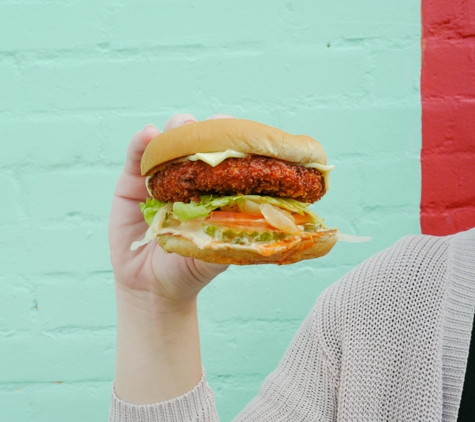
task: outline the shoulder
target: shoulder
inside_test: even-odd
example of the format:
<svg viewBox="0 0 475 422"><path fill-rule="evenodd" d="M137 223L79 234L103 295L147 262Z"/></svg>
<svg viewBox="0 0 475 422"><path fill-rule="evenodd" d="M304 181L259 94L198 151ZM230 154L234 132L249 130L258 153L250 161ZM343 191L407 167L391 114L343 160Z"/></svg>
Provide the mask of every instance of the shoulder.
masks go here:
<svg viewBox="0 0 475 422"><path fill-rule="evenodd" d="M315 304L313 314L316 333L318 340L326 350L330 364L337 372L344 347L348 347L348 342L359 341L370 333L375 338L384 339L394 327L410 327L418 316L432 320L441 311L445 286L448 251L452 237L438 237L421 235L405 236L388 248L366 260L324 291Z"/></svg>
<svg viewBox="0 0 475 422"><path fill-rule="evenodd" d="M430 306L436 296L440 302L442 293L453 279L453 273L462 271L471 274L472 280L475 269L475 227L474 229L449 236L412 235L403 237L391 246L367 259L325 290L316 302L313 310L315 319L334 320L347 318L355 313L370 312L376 309L399 310L402 303L409 307L422 305L416 301L426 302Z"/></svg>
<svg viewBox="0 0 475 422"><path fill-rule="evenodd" d="M404 236L390 247L372 256L356 267L327 289L318 300L316 304L336 306L345 308L358 302L374 301L376 294L379 299L383 301L402 293L401 288L415 285L440 283L447 263L448 252L451 241L451 236L445 237L439 237L423 235Z"/></svg>
<svg viewBox="0 0 475 422"><path fill-rule="evenodd" d="M313 324L316 340L320 346L328 367L336 379L340 379L340 373L350 363L363 372L373 365L385 366L389 355L394 365L399 365L402 372L417 373L416 355L437 367L434 356L438 356L437 349L449 305L453 303L455 307L451 312L452 317L459 315L461 308L471 321L464 325L470 327L475 301L475 230L450 236L440 237L421 235L403 237L393 245L363 262L323 292L313 307Z"/></svg>

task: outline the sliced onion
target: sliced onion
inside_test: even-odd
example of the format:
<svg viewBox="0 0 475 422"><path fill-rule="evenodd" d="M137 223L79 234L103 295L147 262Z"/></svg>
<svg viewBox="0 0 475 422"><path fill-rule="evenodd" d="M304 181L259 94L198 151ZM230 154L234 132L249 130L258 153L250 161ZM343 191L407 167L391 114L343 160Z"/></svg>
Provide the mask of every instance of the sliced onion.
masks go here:
<svg viewBox="0 0 475 422"><path fill-rule="evenodd" d="M241 211L249 213L261 214L260 208L258 203L248 199L242 200L242 204L240 204Z"/></svg>
<svg viewBox="0 0 475 422"><path fill-rule="evenodd" d="M272 226L281 230L286 233L295 234L302 232L297 226L293 217L289 212L268 203L263 203L258 206L263 215L267 223Z"/></svg>

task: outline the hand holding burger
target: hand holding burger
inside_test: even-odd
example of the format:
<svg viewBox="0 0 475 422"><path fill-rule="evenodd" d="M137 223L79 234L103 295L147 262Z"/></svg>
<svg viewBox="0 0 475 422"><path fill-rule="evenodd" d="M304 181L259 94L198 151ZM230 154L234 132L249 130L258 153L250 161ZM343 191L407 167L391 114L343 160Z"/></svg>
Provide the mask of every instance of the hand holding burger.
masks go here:
<svg viewBox="0 0 475 422"><path fill-rule="evenodd" d="M134 135L128 147L125 165L117 183L112 204L109 227L109 244L116 289L117 323L116 370L114 388L119 397L131 403L150 403L174 397L192 389L202 377L202 367L200 358L197 316L197 295L215 276L226 269L227 265L216 265L174 254L166 254L156 242L152 242L136 251L130 251L130 244L136 239L141 237L148 227L138 205L148 195L140 169L140 162L146 145L160 133L154 126L149 125ZM167 123L164 129L169 129L197 119L189 115L175 115Z"/></svg>
<svg viewBox="0 0 475 422"><path fill-rule="evenodd" d="M241 263L267 260L283 263L299 256L292 254L292 237L309 232L309 239L328 236L318 217L308 211L307 204L324 194L325 180L315 172L315 187L309 190L298 175L306 170L290 168L285 161L299 161L298 156L266 161L276 157L245 150L240 153L247 156L229 157L243 160L238 163L234 159L222 166L216 165L211 172L201 172L201 160L186 159L182 168L178 156L167 158L163 165L151 162L150 177L145 185L141 169L145 149L152 139L162 139L159 131L150 124L134 135L128 147L126 162L117 184L112 205L109 229L111 260L116 284L117 328L116 369L114 388L118 397L130 403L144 404L167 400L191 390L202 377L197 316L197 296L200 290L228 266L203 262L207 259L222 262L226 259L239 259ZM203 126L192 115L176 115L165 124L164 135L173 134L178 130ZM194 241L193 235L178 231L196 224L200 227L208 244L224 244L220 247L201 249ZM279 184L265 170L268 165L290 183ZM130 250L130 245L147 232L151 239L135 250ZM223 178L219 171L225 171L229 177L219 188L218 181ZM191 255L187 257L174 253L166 253L155 240L156 236L167 251ZM165 180L171 191L161 192L161 180ZM268 181L256 189L255 180ZM182 175L190 166L191 178ZM182 157L196 155L196 151L188 151ZM302 257L304 252L315 250L311 247L299 251ZM264 145L272 150L272 143L264 141ZM168 231L155 234L157 227ZM284 192L287 199L278 196L278 192ZM185 180L190 180L190 186L182 185ZM307 139L310 145L315 145L315 140ZM308 158L312 163L315 158L311 153ZM296 195L289 199L289 189ZM325 157L320 155L320 163L324 164ZM257 172L251 178L250 170Z"/></svg>
<svg viewBox="0 0 475 422"><path fill-rule="evenodd" d="M124 168L118 180L113 199L109 224L109 240L111 261L118 290L137 295L150 297L153 302L157 297L176 304L183 303L194 298L207 283L218 274L226 269L226 265L213 265L189 258L185 258L176 254L165 254L155 241L135 251L131 251L130 246L133 241L142 237L148 227L139 205L148 195L140 169L140 164L143 153L148 143L161 132L152 125L148 125L134 135L128 146ZM170 129L189 122L197 122L193 116L181 114L172 117L165 125L165 129Z"/></svg>

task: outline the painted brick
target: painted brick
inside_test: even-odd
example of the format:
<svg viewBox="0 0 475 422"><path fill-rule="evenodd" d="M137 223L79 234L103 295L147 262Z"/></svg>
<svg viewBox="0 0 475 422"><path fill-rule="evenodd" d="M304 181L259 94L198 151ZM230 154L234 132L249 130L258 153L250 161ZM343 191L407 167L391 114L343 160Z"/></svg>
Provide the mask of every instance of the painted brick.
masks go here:
<svg viewBox="0 0 475 422"><path fill-rule="evenodd" d="M425 187L422 197L422 201L429 207L435 207L442 210L454 207L471 205L475 207L475 173L473 170L473 164L475 160L475 154L463 152L461 153L452 153L449 155L426 155L422 162L423 169L427 168L431 169L440 167L441 160L443 159L443 170L436 172L423 181Z"/></svg>
<svg viewBox="0 0 475 422"><path fill-rule="evenodd" d="M362 169L361 174L361 194L363 194L363 187L371 186L373 192L379 199L378 206L389 207L402 207L413 204L418 200L419 196L416 192L411 192L408 187L420 178L420 172L415 166L413 171L404 170L404 162L407 162L408 158L404 159L388 161L380 160L376 163L373 163L371 168ZM375 173L382 176L374 179Z"/></svg>
<svg viewBox="0 0 475 422"><path fill-rule="evenodd" d="M79 327L85 328L90 327L115 327L115 312L114 289L112 284L113 278L111 273L106 273L100 277L92 275L86 275L82 278L78 277L69 277L65 275L61 277L56 276L54 281L47 280L38 282L35 291L35 297L38 309L37 321L44 330L54 330L60 328L65 329Z"/></svg>
<svg viewBox="0 0 475 422"><path fill-rule="evenodd" d="M374 161L380 157L385 158L407 156L417 156L420 151L420 141L417 127L420 132L420 105L412 103L404 102L393 104L356 104L352 107L321 104L317 100L296 115L289 115L281 117L289 131L296 133L302 132L311 134L324 145L329 161L333 163L338 162L332 177L338 178L341 171L345 171L348 162L358 160ZM343 183L336 181L334 187L338 191L349 184L346 179Z"/></svg>
<svg viewBox="0 0 475 422"><path fill-rule="evenodd" d="M422 170L421 226L425 233L437 235L448 234L473 227L475 223L475 208L473 204L475 198L473 168L475 158L473 141L475 134L475 104L473 100L475 79L475 39L466 37L472 34L475 26L473 5L458 0L448 4L423 2L424 19L423 60L421 83L421 90L423 109L423 145L421 158Z"/></svg>
<svg viewBox="0 0 475 422"><path fill-rule="evenodd" d="M407 99L413 97L419 97L419 75L414 75L411 64L420 60L420 49L414 44L409 48L396 48L392 50L384 49L381 51L377 51L372 55L375 65L371 73L373 86L372 90L374 95L381 96L387 99ZM388 84L388 75L391 81ZM407 60L408 55L412 60Z"/></svg>
<svg viewBox="0 0 475 422"><path fill-rule="evenodd" d="M0 246L5 252L0 255L0 264L3 274L15 274L19 272L23 274L84 272L85 267L92 272L97 271L110 271L106 221L99 224L82 223L80 219L74 220L61 226L41 227L37 225L30 227L0 227Z"/></svg>
<svg viewBox="0 0 475 422"><path fill-rule="evenodd" d="M7 51L38 50L46 53L51 49L65 49L107 41L107 34L104 19L107 15L107 11L110 6L106 3L100 4L88 1L81 3L54 2L26 3L20 2L0 5L0 50Z"/></svg>
<svg viewBox="0 0 475 422"><path fill-rule="evenodd" d="M0 91L2 94L0 97L0 112L7 112L9 115L13 112L21 112L21 103L25 96L25 88L18 68L11 60L0 60Z"/></svg>
<svg viewBox="0 0 475 422"><path fill-rule="evenodd" d="M418 163L418 158L402 154L398 157L391 156L371 157L364 156L356 158L344 157L334 163L338 166L332 177L332 190L318 203L313 206L315 210L320 209L323 216L335 212L348 215L359 211L358 207L369 207L376 206L380 208L389 210L395 207L401 208L414 204L418 197L418 192L411 193L409 188L412 183L418 183L420 173L416 166L412 172L404 169L404 162L411 162ZM345 194L358 196L360 200L355 202L350 210ZM333 193L337 189L341 195ZM380 177L374 177L377 173Z"/></svg>
<svg viewBox="0 0 475 422"><path fill-rule="evenodd" d="M0 208L0 225L18 223L20 215L20 205L17 200L17 194L14 182L12 177L0 173L0 190L2 198L2 205Z"/></svg>
<svg viewBox="0 0 475 422"><path fill-rule="evenodd" d="M217 406L218 414L227 414L232 421L242 409L256 396L259 391L259 387L265 378L259 376L249 377L234 377L222 377L216 380L211 380L207 378L210 385L215 393L216 400L218 404ZM237 381L236 383L230 385L228 380L233 379ZM227 393L231 388L234 393L232 397Z"/></svg>
<svg viewBox="0 0 475 422"><path fill-rule="evenodd" d="M112 381L100 383L83 383L70 385L67 383L51 383L42 387L31 393L31 404L33 416L31 422L49 422L53 420L62 420L70 422L101 421L107 421Z"/></svg>
<svg viewBox="0 0 475 422"><path fill-rule="evenodd" d="M381 25L389 22L408 23L417 24L419 16L419 5L409 0L403 0L400 2L375 2L371 0L363 0L357 3L347 3L343 8L341 3L335 2L327 4L323 8L320 4L314 11L314 13L309 13L312 9L307 2L303 1L291 2L290 10L296 18L296 23L314 25L317 23L327 26L330 30L334 23L346 23L347 28L357 24L364 24ZM327 24L331 20L331 25Z"/></svg>
<svg viewBox="0 0 475 422"><path fill-rule="evenodd" d="M113 376L115 337L114 330L94 335L92 333L74 332L52 335L38 334L34 336L19 335L12 337L0 337L0 383L39 382L58 382L87 380L91 381L104 380L111 380Z"/></svg>
<svg viewBox="0 0 475 422"><path fill-rule="evenodd" d="M349 49L363 49L370 50L386 48L393 49L402 47L405 48L409 45L418 45L420 42L420 35L414 30L420 26L419 22L412 22L408 23L395 21L382 23L370 22L366 20L362 20L358 22L352 21L344 21L339 19L331 21L331 26L327 25L331 18L327 18L324 16L319 16L318 21L314 16L310 15L303 19L301 16L296 16L293 20L294 25L299 27L298 31L289 34L290 37L283 41L289 50L296 49L301 42L305 46L311 46L320 48L348 50ZM311 22L304 24L305 20L310 18Z"/></svg>
<svg viewBox="0 0 475 422"><path fill-rule="evenodd" d="M12 396L6 420L26 421L105 420L114 360L113 300L110 291L112 279L107 242L108 202L131 135L149 122L161 127L171 113L189 111L201 119L219 111L265 122L298 133L310 133L323 142L331 162L337 164L332 191L313 208L324 216L328 224L349 233L376 236L372 242L359 245L340 243L324 258L286 267L232 268L205 291L199 301L205 366L216 390L221 420L229 420L258 390L260 382L276 365L299 324L323 289L358 263L406 234L420 232L418 214L420 185L417 180L420 139L420 106L416 82L419 75L420 5L409 0L313 3L298 1L257 2L177 1L41 2L5 0L0 6L0 123L3 147L0 162L2 198L9 196L20 210L0 208L10 219L0 219L0 264L5 295L0 310L0 400L20 388L25 396Z"/></svg>
<svg viewBox="0 0 475 422"><path fill-rule="evenodd" d="M31 406L30 397L19 388L17 390L11 391L4 391L0 390L0 418L4 421L27 422L32 421L31 417L32 411Z"/></svg>
<svg viewBox="0 0 475 422"><path fill-rule="evenodd" d="M323 97L362 96L367 91L366 74L369 66L368 53L363 50L333 51L327 49L298 56L259 52L248 54L228 55L217 52L198 61L185 60L185 67L182 59L157 58L152 55L132 56L124 60L89 60L58 62L54 60L45 62L23 72L26 95L12 101L27 111L48 111L59 108L71 111L95 108L150 110L157 108L157 98L169 107L181 108L191 102L199 105L204 97L217 99L232 98L236 102L245 103L257 94L262 101L281 101L300 97L305 98L309 93ZM216 76L210 69L223 75L234 74L232 79ZM284 78L289 81L284 85L275 83ZM169 90L168 86L176 86L175 90ZM77 84L71 84L71 80L77 80Z"/></svg>
<svg viewBox="0 0 475 422"><path fill-rule="evenodd" d="M242 277L242 273L239 268L232 267L226 275L222 275L212 284L200 294L200 318L203 324L213 324L217 321L228 321L231 325L234 321L271 320L302 320L310 310L316 298L328 285L335 281L336 277L334 269L322 268L323 262L318 264L296 265L292 269L273 267L257 267L253 272L253 277ZM282 295L275 292L284 292L291 282L295 292L292 296ZM242 303L246 303L247 312L243 316L242 309ZM261 303L267 304L264 308Z"/></svg>
<svg viewBox="0 0 475 422"><path fill-rule="evenodd" d="M60 420L77 421L84 421L107 420L110 386L111 382L102 382L66 383L53 381L48 383L18 384L11 390L0 390L0 415L3 421L30 422Z"/></svg>
<svg viewBox="0 0 475 422"><path fill-rule="evenodd" d="M463 40L453 40L442 43L436 38L428 38L425 42L424 65L425 69L422 85L424 90L428 96L446 97L450 103L451 97L460 96L475 96L475 42L470 42Z"/></svg>
<svg viewBox="0 0 475 422"><path fill-rule="evenodd" d="M108 32L113 45L148 45L156 43L174 46L187 44L193 47L187 52L191 57L200 55L200 47L228 42L250 43L262 40L269 36L278 37L283 25L275 25L276 21L281 22L281 15L286 5L283 1L276 1L271 8L264 2L253 2L249 0L245 0L239 3L230 2L204 1L197 7L186 1L177 1L161 3L143 1L135 3L121 1L111 12L108 21L110 28ZM131 23L131 16L140 17L140 23ZM186 28L176 24L178 18L186 23ZM244 44L244 48L253 47Z"/></svg>
<svg viewBox="0 0 475 422"><path fill-rule="evenodd" d="M450 2L438 2L430 3L428 2L424 4L425 12L423 16L424 20L424 24L427 29L429 36L449 39L453 38L468 37L475 34L475 7L473 3L469 1L459 0L454 0Z"/></svg>
<svg viewBox="0 0 475 422"><path fill-rule="evenodd" d="M214 331L207 330L207 333L202 333L202 349L203 363L208 371L232 376L243 375L268 374L275 368L289 344L302 321L298 320L293 322L270 321L254 321L242 324L234 323L234 330L229 330L229 324L222 324L221 328L217 325ZM267 358L263 361L258 361L253 357L261 350L266 350ZM212 358L208 353L208 344L212 344Z"/></svg>
<svg viewBox="0 0 475 422"><path fill-rule="evenodd" d="M22 190L28 199L29 214L33 220L45 222L50 220L57 221L82 216L87 219L106 219L110 211L110 204L115 187L119 171L106 171L102 170L96 171L90 168L76 171L61 171L46 173L30 172L33 174L27 174L19 181L23 187Z"/></svg>
<svg viewBox="0 0 475 422"><path fill-rule="evenodd" d="M21 176L32 167L31 171L67 171L72 167L79 168L87 172L90 165L95 165L96 171L103 170L118 170L122 168L128 143L135 132L149 123L161 125L173 114L173 110L156 111L155 107L145 113L137 113L132 110L128 111L81 112L77 113L67 112L28 115L28 118L0 118L3 140L8 147L3 150L0 167L6 167L10 172Z"/></svg>
<svg viewBox="0 0 475 422"><path fill-rule="evenodd" d="M47 169L61 167L68 167L82 163L95 164L105 159L102 155L103 145L112 135L117 146L117 134L110 127L110 123L106 119L82 115L47 115L42 117L16 118L5 119L0 117L4 142L9 148L5 148L0 165L9 166L13 171L19 170L23 173L26 168L20 167L26 164L33 165L37 168L42 167Z"/></svg>
<svg viewBox="0 0 475 422"><path fill-rule="evenodd" d="M29 288L21 278L17 276L12 276L8 277L0 277L0 282L2 286L2 294L0 297L0 309L2 310L0 314L0 332L4 332L10 334L16 333L18 331L25 331L33 328L33 315L35 303L33 297Z"/></svg>
<svg viewBox="0 0 475 422"><path fill-rule="evenodd" d="M424 208L421 213L421 228L424 233L436 233L441 236L455 233L471 229L475 220L475 207L471 206L451 208L445 210Z"/></svg>
<svg viewBox="0 0 475 422"><path fill-rule="evenodd" d="M462 98L453 98L451 102L446 99L440 99L430 98L425 100L424 107L423 121L424 125L424 145L426 149L426 153L430 155L439 155L440 159L443 160L443 155L454 153L475 153L475 142L473 141L475 132L475 100Z"/></svg>

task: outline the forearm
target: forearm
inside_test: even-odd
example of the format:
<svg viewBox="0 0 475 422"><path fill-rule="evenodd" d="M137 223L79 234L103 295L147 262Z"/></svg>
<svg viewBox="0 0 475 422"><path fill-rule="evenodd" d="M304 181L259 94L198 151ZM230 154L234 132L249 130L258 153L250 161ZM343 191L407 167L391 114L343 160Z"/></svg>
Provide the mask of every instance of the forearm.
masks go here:
<svg viewBox="0 0 475 422"><path fill-rule="evenodd" d="M144 404L160 402L180 396L197 385L202 375L196 300L180 305L168 303L145 291L131 292L116 282L117 314L117 340L115 390L118 397L127 402L137 404Z"/></svg>

